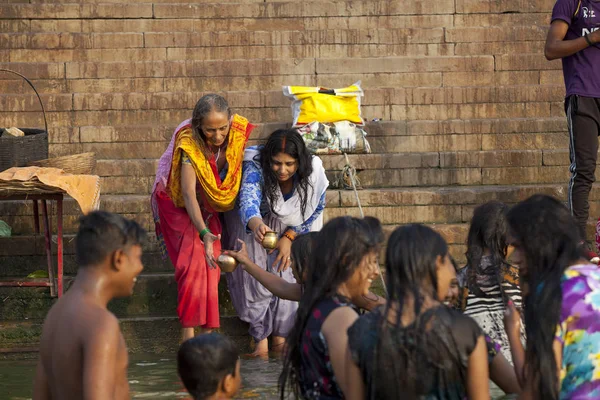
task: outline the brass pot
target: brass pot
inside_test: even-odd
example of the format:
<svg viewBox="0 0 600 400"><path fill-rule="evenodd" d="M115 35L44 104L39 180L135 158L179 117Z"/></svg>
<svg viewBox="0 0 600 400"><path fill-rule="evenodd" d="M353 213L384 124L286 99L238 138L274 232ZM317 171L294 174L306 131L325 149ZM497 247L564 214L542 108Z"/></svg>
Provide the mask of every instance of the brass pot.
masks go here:
<svg viewBox="0 0 600 400"><path fill-rule="evenodd" d="M232 272L237 268L238 264L237 260L233 257L228 255L222 254L217 258L217 263L222 271L227 272Z"/></svg>
<svg viewBox="0 0 600 400"><path fill-rule="evenodd" d="M270 231L265 233L262 243L262 246L266 249L271 250L276 248L278 240L278 236L276 232Z"/></svg>

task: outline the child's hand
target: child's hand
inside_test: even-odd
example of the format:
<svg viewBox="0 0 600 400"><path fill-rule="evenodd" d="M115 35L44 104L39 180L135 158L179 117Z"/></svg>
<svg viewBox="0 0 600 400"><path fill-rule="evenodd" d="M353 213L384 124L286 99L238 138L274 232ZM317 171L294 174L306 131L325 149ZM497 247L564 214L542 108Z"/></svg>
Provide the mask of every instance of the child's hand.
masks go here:
<svg viewBox="0 0 600 400"><path fill-rule="evenodd" d="M516 308L511 300L509 300L504 315L504 324L505 330L509 338L520 335L521 325L521 317L519 312Z"/></svg>
<svg viewBox="0 0 600 400"><path fill-rule="evenodd" d="M237 241L241 244L241 248L237 251L230 250L222 252L224 253L222 254L228 255L236 259L240 264L244 264L245 265L252 262L249 257L244 241L237 239Z"/></svg>

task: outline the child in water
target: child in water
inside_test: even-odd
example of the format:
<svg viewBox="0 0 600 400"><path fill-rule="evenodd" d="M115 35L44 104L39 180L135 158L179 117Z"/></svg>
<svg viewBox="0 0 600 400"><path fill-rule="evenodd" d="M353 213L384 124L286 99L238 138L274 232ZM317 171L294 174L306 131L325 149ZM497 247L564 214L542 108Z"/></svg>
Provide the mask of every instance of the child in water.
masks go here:
<svg viewBox="0 0 600 400"><path fill-rule="evenodd" d="M521 290L519 284L518 269L507 262L508 242L508 226L506 215L508 208L505 204L497 201L491 201L475 208L467 240L467 266L458 271L457 278L463 290L461 301L461 308L465 314L473 318L490 338L500 345L502 353L512 364L509 341L504 329L504 312L509 301L513 302L517 308L521 308Z"/></svg>
<svg viewBox="0 0 600 400"><path fill-rule="evenodd" d="M240 388L241 384L240 362L239 355L233 343L225 336L215 333L211 333L197 336L184 342L180 347L177 358L178 373L185 387L194 400L230 399L234 397Z"/></svg>

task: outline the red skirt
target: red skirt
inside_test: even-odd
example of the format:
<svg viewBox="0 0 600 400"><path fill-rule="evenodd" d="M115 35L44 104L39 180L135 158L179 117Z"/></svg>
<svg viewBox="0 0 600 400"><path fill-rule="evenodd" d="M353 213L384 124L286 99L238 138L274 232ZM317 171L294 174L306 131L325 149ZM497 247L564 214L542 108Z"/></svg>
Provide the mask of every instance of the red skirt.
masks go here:
<svg viewBox="0 0 600 400"><path fill-rule="evenodd" d="M160 221L156 226L157 232L162 233L167 251L175 269L175 277L178 287L178 302L177 311L181 325L185 328L191 327L216 328L220 327L218 287L221 272L218 267L211 269L206 262L204 245L200 238L197 230L187 213L185 208L176 207L172 201L164 191L155 192ZM222 233L222 225L218 213L209 213L203 210L202 215L207 226L213 234L218 235ZM214 243L214 251L215 259L221 252L221 241Z"/></svg>

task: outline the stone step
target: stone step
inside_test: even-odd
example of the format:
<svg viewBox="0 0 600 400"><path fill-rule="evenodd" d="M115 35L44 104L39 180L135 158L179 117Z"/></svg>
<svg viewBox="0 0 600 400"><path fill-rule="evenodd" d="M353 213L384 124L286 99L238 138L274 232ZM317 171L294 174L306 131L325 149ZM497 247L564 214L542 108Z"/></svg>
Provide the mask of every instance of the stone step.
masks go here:
<svg viewBox="0 0 600 400"><path fill-rule="evenodd" d="M567 150L555 151L517 150L515 151L483 151L461 152L377 154L350 156L350 162L357 170L357 174L364 187L379 187L383 185L408 186L426 186L430 182L442 182L446 180L460 182L476 181L491 182L517 171L516 179L536 180L539 174L553 174L543 179L563 179L565 168L569 163ZM102 176L102 189L104 194L149 193L153 184L157 164L157 160L99 160L96 173ZM343 156L327 156L322 156L332 185L340 175L340 171L346 164ZM498 168L507 168L506 172L499 171ZM524 168L520 172L514 168Z"/></svg>
<svg viewBox="0 0 600 400"><path fill-rule="evenodd" d="M160 0L156 1L146 0L133 4L112 4L118 0L93 0L82 6L73 1L53 0L44 4L29 4L21 0L13 0L8 4L3 4L0 13L6 19L91 19L114 18L119 19L144 18L171 19L175 18L188 19L271 18L311 18L345 16L372 16L387 15L392 16L437 14L435 15L489 13L493 14L534 13L548 13L552 10L553 0L536 0L525 4L517 0L510 0L499 3L495 1L463 0L455 1L445 0L440 2L433 11L424 0L419 0L404 4L391 3L384 1L326 1L299 3L279 1L264 2L255 0L228 1L219 3L202 1L193 3L167 4L178 1L170 0ZM90 4L95 2L104 4Z"/></svg>
<svg viewBox="0 0 600 400"><path fill-rule="evenodd" d="M491 0L457 0L456 5L456 14L471 14L480 13L484 14L488 13L493 14L511 14L525 12L546 13L546 15L552 11L552 7L556 3L552 0L538 0L524 3L519 0L510 0L499 2Z"/></svg>
<svg viewBox="0 0 600 400"><path fill-rule="evenodd" d="M449 15L413 15L409 16L395 15L373 15L369 16L294 17L247 18L180 19L111 19L99 18L91 19L45 20L41 19L21 20L6 20L2 22L3 32L29 32L33 33L66 32L80 33L95 32L195 32L242 31L276 31L292 27L297 31L332 29L371 29L375 27L380 29L419 28L436 28L453 25L453 17ZM525 23L537 22L536 14L529 14L519 19ZM469 22L465 20L458 23L468 26ZM179 1L168 0L175 3Z"/></svg>
<svg viewBox="0 0 600 400"><path fill-rule="evenodd" d="M352 154L348 156L351 164L361 174L366 170L386 170L432 168L444 169L461 168L480 168L519 167L564 166L569 165L568 150L506 150L446 152L366 154ZM97 161L95 174L105 178L126 177L142 177L153 178L157 169L158 159L116 159L110 160L104 159ZM346 161L344 155L320 155L326 170L336 174L344 168ZM108 188L104 186L104 193L108 193Z"/></svg>
<svg viewBox="0 0 600 400"><path fill-rule="evenodd" d="M433 187L415 187L362 190L358 192L365 215L377 216L385 225L395 225L415 222L431 224L452 224L469 222L474 206L495 198L511 205L536 193L546 193L562 200L566 198L566 178L563 182L552 184L518 185L501 185ZM154 232L154 225L149 206L149 195L103 195L100 208L135 219L150 232ZM30 202L4 202L0 204L4 221L13 228L14 235L32 234L33 230L33 220ZM347 214L358 216L359 210L353 192L344 190L329 190L327 197L326 219ZM65 201L64 230L68 233L75 231L80 212L73 200ZM600 186L594 186L590 196L590 216L595 220L600 214ZM40 238L36 245L24 248L25 255L43 252L43 243ZM149 249L153 252L159 251L154 241ZM53 205L49 212L53 216L55 212ZM11 247L7 245L7 253ZM55 222L52 227L55 232Z"/></svg>
<svg viewBox="0 0 600 400"><path fill-rule="evenodd" d="M412 43L435 43L464 42L462 36L464 31L478 28L460 28L455 34L444 39L444 31L441 27L424 29L414 28L368 29L337 29L321 30L233 31L181 32L113 32L109 33L99 32L61 32L59 36L53 32L22 32L0 33L0 44L6 49L79 49L148 48L185 47L189 48L202 47L236 46L258 46L262 45L279 46L290 44L379 44Z"/></svg>
<svg viewBox="0 0 600 400"><path fill-rule="evenodd" d="M39 92L46 93L109 93L142 92L150 93L163 92L222 92L237 91L241 88L249 91L280 90L281 86L292 85L331 87L344 87L361 79L363 88L382 88L393 87L414 88L421 87L425 88L491 86L552 84L556 85L560 80L550 80L560 76L560 70L545 71L535 70L491 71L456 71L408 72L370 73L339 73L284 75L221 77L159 77L133 78L125 80L117 79L43 79L32 81ZM3 93L21 93L22 84L17 80L0 81L0 88ZM487 106L488 118L498 118L493 107ZM469 115L474 112L468 108L464 114L457 114L463 118L477 118ZM519 113L515 111L509 117L528 117L523 112ZM545 115L535 110L529 110L532 117ZM479 118L487 118L482 110L478 110ZM562 103L562 99L558 97L555 101ZM519 107L523 108L525 104L519 103ZM325 58L321 61L333 60ZM419 119L417 116L409 119ZM453 112L458 113L460 109Z"/></svg>
<svg viewBox="0 0 600 400"><path fill-rule="evenodd" d="M411 137L427 137L421 140L436 141L429 136L455 136L459 138L469 134L472 139L468 149L472 151L474 142L477 148L485 151L491 150L554 149L562 147L566 140L567 125L564 116L544 118L478 119L437 121L432 120L393 121L385 120L371 123L365 115L367 136L374 146L377 140L397 136L402 137L406 140L419 140ZM122 121L115 121L110 125L105 121L97 125L79 125L75 128L68 126L51 126L49 138L51 155L67 155L82 151L81 145L100 143L163 142L162 146L158 146L159 155L150 157L153 153L144 152L141 157L133 153L126 157L119 155L107 153L103 155L98 154L98 159L133 158L159 158L167 144L171 140L174 128L183 120L190 117L192 110L164 113L165 120L151 125L144 123L137 125L129 125ZM256 126L251 136L252 141L265 140L275 129L288 128L292 125L284 122L258 122L251 120ZM56 144L70 144L75 147L71 149L67 146L52 146ZM31 117L29 127L35 121L33 113L28 113ZM447 150L461 151L457 146ZM109 111L103 115L119 115ZM291 111L284 120L290 119ZM399 148L397 152L407 152ZM386 149L389 143L383 143ZM60 122L55 119L50 122ZM428 151L424 149L418 151Z"/></svg>
<svg viewBox="0 0 600 400"><path fill-rule="evenodd" d="M418 88L367 88L361 102L361 106L397 106L438 105L496 103L522 103L557 102L564 96L564 87L560 85L515 85L502 87ZM150 93L61 93L42 94L42 100L46 110L50 111L145 110L191 110L197 101L205 92L194 93L186 92L156 92ZM280 90L241 91L227 92L223 94L236 109L259 108L264 110L275 109L289 109L291 102ZM5 93L0 95L0 106L4 112L27 112L39 107L39 102L35 94L22 93ZM54 66L64 67L63 63L56 64L34 64L30 67L15 69L24 69L39 77L51 78L55 72L60 74Z"/></svg>
<svg viewBox="0 0 600 400"><path fill-rule="evenodd" d="M0 9L0 14L6 19L85 19L106 18L127 19L132 18L179 19L207 19L252 18L274 18L356 16L403 15L425 15L433 13L424 0L416 0L407 5L392 3L385 1L372 1L366 2L358 0L352 1L322 1L305 3L289 2L256 2L251 4L244 1L223 4L218 2L208 3L202 2L167 4L85 4L82 8L80 4L5 4ZM448 0L443 0L438 3L434 14L451 14L455 12L454 1Z"/></svg>
<svg viewBox="0 0 600 400"><path fill-rule="evenodd" d="M173 273L168 274L143 274L139 276L132 297L116 299L109 303L109 308L118 318L147 317L169 317L176 316L177 300L177 286ZM0 296L4 300L0 308L1 321L14 321L32 319L43 319L51 306L56 300L50 297L48 289L40 288L21 288L1 287ZM225 276L222 276L219 285L219 313L224 316L235 316L236 314L230 299ZM65 284L65 292L72 282L72 277L67 277Z"/></svg>
<svg viewBox="0 0 600 400"><path fill-rule="evenodd" d="M297 30L346 29L368 29L375 27L382 29L414 28L464 27L527 26L536 25L544 27L548 24L547 14L536 12L535 13L499 14L409 15L411 16L393 15L309 17L236 18L192 19L113 19L101 18L87 19L83 18L63 19L36 19L6 20L0 21L2 32L29 32L33 33L66 32L82 33L91 32L183 32L226 31L265 31L278 30L292 26ZM143 0L154 3L165 2L180 3L180 0ZM100 0L99 3L117 2L116 0L106 1ZM258 3L264 1L256 0L249 0Z"/></svg>
<svg viewBox="0 0 600 400"><path fill-rule="evenodd" d="M443 205L468 205L479 204L494 199L509 203L516 203L536 193L543 193L564 199L566 195L566 182L562 184L514 185L487 185L436 187L401 187L382 189L367 189L358 191L360 201L363 206L375 207ZM101 196L101 209L112 212L130 215L147 214L151 212L149 195L105 195ZM355 193L351 190L327 190L327 209L339 208L356 207ZM33 215L33 206L31 201L15 201L11 202L0 202L0 215L4 216L29 217ZM75 201L67 196L64 202L63 213L65 217L78 217L82 214ZM591 201L600 201L600 184L594 184L590 196ZM50 216L54 216L56 212L55 202L50 202L48 208Z"/></svg>
<svg viewBox="0 0 600 400"><path fill-rule="evenodd" d="M303 58L362 57L413 56L449 56L454 55L455 44L445 43L414 44L410 43L386 44L372 43L368 44L319 44L307 45L299 44L268 46L248 46L244 45L221 47L172 48L168 46L147 48L99 49L20 49L0 50L0 61L7 62L44 62L50 60L65 62L110 62L121 61L125 59L137 59L141 61L156 61L246 59L278 58L283 59ZM507 45L506 50L517 49L524 52L531 52L538 47L531 45L538 42L521 42L517 47ZM503 44L499 42L494 42L496 47L500 49Z"/></svg>

